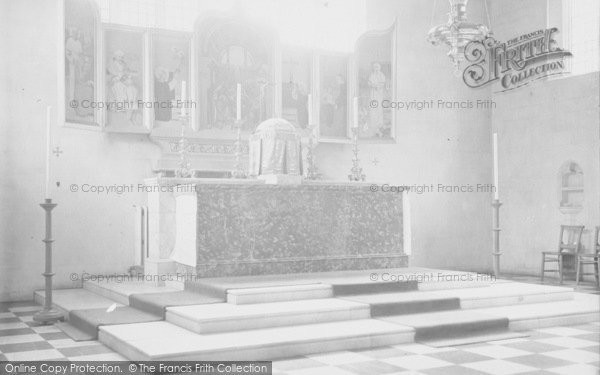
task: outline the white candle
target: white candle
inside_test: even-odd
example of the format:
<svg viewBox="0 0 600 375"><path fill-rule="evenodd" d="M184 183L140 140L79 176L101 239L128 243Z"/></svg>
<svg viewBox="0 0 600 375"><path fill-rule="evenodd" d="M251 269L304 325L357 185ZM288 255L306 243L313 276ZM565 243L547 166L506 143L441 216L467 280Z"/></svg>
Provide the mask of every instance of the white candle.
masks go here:
<svg viewBox="0 0 600 375"><path fill-rule="evenodd" d="M187 92L186 81L182 81L181 84L181 97L182 107L181 112L184 116L186 114L186 110Z"/></svg>
<svg viewBox="0 0 600 375"><path fill-rule="evenodd" d="M313 124L312 117L312 103L313 105L312 98L312 94L308 94L307 104L308 116L308 123L309 127Z"/></svg>
<svg viewBox="0 0 600 375"><path fill-rule="evenodd" d="M236 113L236 118L239 122L241 119L241 85L239 82L237 85L236 108L237 108Z"/></svg>
<svg viewBox="0 0 600 375"><path fill-rule="evenodd" d="M353 102L353 126L354 128L358 128L358 97L354 97Z"/></svg>
<svg viewBox="0 0 600 375"><path fill-rule="evenodd" d="M50 200L50 166L51 144L51 106L47 106L46 113L46 151L45 186L45 198Z"/></svg>
<svg viewBox="0 0 600 375"><path fill-rule="evenodd" d="M494 199L499 199L499 182L498 171L499 173L498 164L498 140L497 133L493 133L493 160L494 188Z"/></svg>

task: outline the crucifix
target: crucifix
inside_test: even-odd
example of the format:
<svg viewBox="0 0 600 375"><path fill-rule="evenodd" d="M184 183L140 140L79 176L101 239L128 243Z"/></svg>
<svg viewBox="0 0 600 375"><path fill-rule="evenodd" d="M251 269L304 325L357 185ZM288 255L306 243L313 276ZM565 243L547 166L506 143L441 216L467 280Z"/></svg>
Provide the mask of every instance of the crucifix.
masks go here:
<svg viewBox="0 0 600 375"><path fill-rule="evenodd" d="M64 152L60 149L61 148L57 146L57 147L54 148L52 152L54 153L57 158Z"/></svg>

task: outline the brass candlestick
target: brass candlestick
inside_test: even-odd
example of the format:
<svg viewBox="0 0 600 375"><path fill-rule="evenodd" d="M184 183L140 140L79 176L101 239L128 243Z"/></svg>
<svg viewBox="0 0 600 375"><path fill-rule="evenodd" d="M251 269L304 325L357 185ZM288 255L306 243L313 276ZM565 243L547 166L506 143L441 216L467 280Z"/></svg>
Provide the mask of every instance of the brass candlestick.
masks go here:
<svg viewBox="0 0 600 375"><path fill-rule="evenodd" d="M351 172L348 176L350 181L365 181L366 177L363 172L362 167L360 167L358 155L359 154L358 141L358 134L359 130L358 127L352 127L352 135L353 133L352 140L353 147L352 149L353 155Z"/></svg>
<svg viewBox="0 0 600 375"><path fill-rule="evenodd" d="M315 126L309 126L308 129L310 130L308 140L307 157L306 155L307 162L306 175L306 179L315 180L319 178L318 170L316 166L314 154L314 132Z"/></svg>
<svg viewBox="0 0 600 375"><path fill-rule="evenodd" d="M63 319L63 314L52 308L52 278L54 274L52 270L52 246L54 241L52 237L52 210L57 206L50 198L46 198L44 203L39 205L45 210L45 238L42 240L45 244L45 272L42 274L45 278L45 297L44 306L41 311L40 311L33 316L34 321L44 324L50 324Z"/></svg>
<svg viewBox="0 0 600 375"><path fill-rule="evenodd" d="M242 163L242 150L241 127L241 120L236 120L237 131L237 135L236 140L234 144L235 152L234 150L235 158L235 164L234 169L231 173L232 178L242 179L247 177L245 170Z"/></svg>
<svg viewBox="0 0 600 375"><path fill-rule="evenodd" d="M179 163L179 167L175 171L176 177L183 178L188 178L192 177L191 166L188 155L189 143L185 134L185 130L187 126L189 118L185 113L181 113L179 117L179 121L181 122L181 134L180 139L178 143L178 151L180 159Z"/></svg>

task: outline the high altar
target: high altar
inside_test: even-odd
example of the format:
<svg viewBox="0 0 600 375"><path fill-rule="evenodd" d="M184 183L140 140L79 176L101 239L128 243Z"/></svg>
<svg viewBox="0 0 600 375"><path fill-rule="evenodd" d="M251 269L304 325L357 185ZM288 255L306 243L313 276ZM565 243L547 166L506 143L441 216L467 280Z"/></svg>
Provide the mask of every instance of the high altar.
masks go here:
<svg viewBox="0 0 600 375"><path fill-rule="evenodd" d="M155 266L157 273L177 272L205 277L249 275L399 267L407 265L407 256L404 251L404 227L403 198L401 194L377 193L370 192L370 184L316 181L305 181L299 185L272 185L259 180L153 178L145 182L157 192L149 193L149 215L150 221L148 258L146 262L149 274Z"/></svg>
<svg viewBox="0 0 600 375"><path fill-rule="evenodd" d="M405 266L403 200L402 194L374 192L370 183L318 181L302 178L302 144L299 130L284 119L270 119L260 123L251 137L249 168L251 179L156 178L146 181L149 188L149 256L147 273L152 273L152 263L163 267L157 273L177 272L205 277L276 274L361 269L390 268Z"/></svg>
<svg viewBox="0 0 600 375"><path fill-rule="evenodd" d="M394 142L394 114L367 108L370 100L381 100L394 94L395 70L395 24L387 30L366 33L357 40L354 53L342 55L308 51L299 54L281 45L270 31L246 22L241 15L223 14L198 20L188 48L181 49L192 54L182 79L191 82L190 98L196 103L184 116L166 114L164 122L156 117L149 127L149 136L163 151L155 165L156 177L147 179L148 197L143 259L146 274L187 273L203 277L397 267L406 265L405 243L406 233L402 194L372 193L369 184L304 180L307 141L349 143L353 97L356 97L360 138L376 142ZM232 169L243 164L245 171L236 170L235 176L248 175L249 179L230 179ZM177 172L181 160L185 161L185 174ZM175 95L186 96L184 87Z"/></svg>

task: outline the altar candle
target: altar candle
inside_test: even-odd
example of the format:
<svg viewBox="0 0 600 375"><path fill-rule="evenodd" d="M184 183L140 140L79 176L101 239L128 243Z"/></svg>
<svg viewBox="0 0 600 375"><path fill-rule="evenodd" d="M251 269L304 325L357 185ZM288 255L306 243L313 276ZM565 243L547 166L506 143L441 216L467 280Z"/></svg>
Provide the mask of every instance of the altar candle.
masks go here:
<svg viewBox="0 0 600 375"><path fill-rule="evenodd" d="M353 126L354 128L358 128L358 97L354 97L353 102Z"/></svg>
<svg viewBox="0 0 600 375"><path fill-rule="evenodd" d="M499 199L499 179L498 175L499 171L498 166L498 140L497 133L493 133L493 163L494 185L495 189L494 190L494 199Z"/></svg>
<svg viewBox="0 0 600 375"><path fill-rule="evenodd" d="M46 113L46 153L45 186L45 198L50 200L50 166L51 144L51 106L47 106Z"/></svg>
<svg viewBox="0 0 600 375"><path fill-rule="evenodd" d="M186 114L186 110L187 92L186 81L182 81L181 84L181 97L182 107L181 112L184 116Z"/></svg>
<svg viewBox="0 0 600 375"><path fill-rule="evenodd" d="M312 98L312 94L308 94L307 104L308 116L308 124L309 126L313 124L312 117L312 103L313 105Z"/></svg>
<svg viewBox="0 0 600 375"><path fill-rule="evenodd" d="M237 89L236 103L237 105L236 118L239 122L241 119L241 84L239 83L237 85Z"/></svg>

